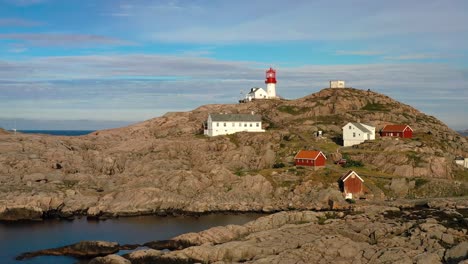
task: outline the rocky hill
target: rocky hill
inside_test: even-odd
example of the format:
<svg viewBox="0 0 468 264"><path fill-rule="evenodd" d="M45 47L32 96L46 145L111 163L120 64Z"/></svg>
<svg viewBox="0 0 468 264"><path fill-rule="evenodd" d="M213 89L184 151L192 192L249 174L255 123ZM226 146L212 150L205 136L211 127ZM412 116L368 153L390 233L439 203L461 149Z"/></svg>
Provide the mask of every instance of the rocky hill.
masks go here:
<svg viewBox="0 0 468 264"><path fill-rule="evenodd" d="M0 135L4 135L9 133L9 132L1 128L0 129Z"/></svg>
<svg viewBox="0 0 468 264"><path fill-rule="evenodd" d="M354 89L325 89L317 93L295 100L269 100L227 105L206 105L189 112L172 113L127 127L100 131L82 137L62 137L30 134L0 135L0 219L6 220L39 218L57 215L65 217L80 213L92 216L148 214L153 213L229 211L268 211L292 209L319 209L346 206L335 182L347 169L331 163L344 155L349 159L362 162L363 166L353 168L366 178L368 198L457 196L468 194L467 173L453 163L454 156L468 155L468 141L435 118L378 93ZM359 121L381 128L388 123L407 123L416 131L412 140L390 140L378 138L354 148L339 147L341 127L349 121ZM255 113L262 114L267 133L239 133L234 135L209 138L202 135L202 124L210 113ZM327 167L318 171L294 167L291 163L294 153L303 148L322 150L330 158ZM319 130L324 131L323 137L318 138L313 133Z"/></svg>

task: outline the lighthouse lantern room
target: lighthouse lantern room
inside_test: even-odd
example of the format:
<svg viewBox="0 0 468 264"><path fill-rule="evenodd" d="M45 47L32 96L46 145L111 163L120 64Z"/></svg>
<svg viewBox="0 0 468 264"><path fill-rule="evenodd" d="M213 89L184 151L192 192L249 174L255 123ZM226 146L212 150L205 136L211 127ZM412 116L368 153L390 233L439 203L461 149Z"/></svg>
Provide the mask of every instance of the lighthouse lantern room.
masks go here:
<svg viewBox="0 0 468 264"><path fill-rule="evenodd" d="M270 99L276 98L276 82L277 84L276 77L276 70L270 67L271 68L266 71L266 77L265 82L267 86L267 94Z"/></svg>

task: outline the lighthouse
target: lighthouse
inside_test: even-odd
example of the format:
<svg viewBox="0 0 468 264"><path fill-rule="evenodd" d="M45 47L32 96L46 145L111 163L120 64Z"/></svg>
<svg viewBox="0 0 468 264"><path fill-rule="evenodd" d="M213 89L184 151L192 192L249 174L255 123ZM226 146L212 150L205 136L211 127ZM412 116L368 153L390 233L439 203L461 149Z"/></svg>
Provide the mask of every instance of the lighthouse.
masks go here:
<svg viewBox="0 0 468 264"><path fill-rule="evenodd" d="M266 89L267 91L267 95L269 99L273 99L276 98L276 82L277 84L276 77L276 70L275 70L270 67L271 68L266 71L266 75L265 84L267 85Z"/></svg>

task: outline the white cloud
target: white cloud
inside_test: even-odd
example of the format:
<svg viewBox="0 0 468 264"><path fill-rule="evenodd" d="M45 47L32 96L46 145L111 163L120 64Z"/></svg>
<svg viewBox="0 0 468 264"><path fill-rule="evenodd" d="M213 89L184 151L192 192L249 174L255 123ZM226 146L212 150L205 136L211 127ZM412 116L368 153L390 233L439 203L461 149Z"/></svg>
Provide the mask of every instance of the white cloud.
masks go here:
<svg viewBox="0 0 468 264"><path fill-rule="evenodd" d="M126 46L135 45L135 43L115 38L105 36L84 34L74 34L52 33L8 33L4 34L0 34L0 40L10 40L21 41L26 44L40 46L73 46L91 45L89 44L98 45L115 45Z"/></svg>
<svg viewBox="0 0 468 264"><path fill-rule="evenodd" d="M14 111L23 118L46 118L52 113L66 113L67 118L81 119L110 118L109 113L115 109L119 109L118 115L112 115L113 120L120 117L124 120L142 120L165 112L192 109L204 104L219 103L234 103L239 99L241 90L246 91L252 87L264 85L264 66L254 62L237 62L195 57L129 54L128 55L45 57L16 62L12 61L0 61L0 118ZM466 81L468 75L465 71L443 64L392 63L394 64L348 65L309 65L298 67L283 67L278 64L278 93L284 97L292 99L307 95L326 87L330 79L345 79L349 86L364 89L370 89L383 93L426 112L442 117L448 116L448 110L454 116L450 119L443 119L452 126L468 126L468 122L465 117L468 92Z"/></svg>
<svg viewBox="0 0 468 264"><path fill-rule="evenodd" d="M370 56L381 55L385 53L381 51L367 50L352 50L354 51L346 50L339 50L334 53L337 55L349 55L366 56Z"/></svg>

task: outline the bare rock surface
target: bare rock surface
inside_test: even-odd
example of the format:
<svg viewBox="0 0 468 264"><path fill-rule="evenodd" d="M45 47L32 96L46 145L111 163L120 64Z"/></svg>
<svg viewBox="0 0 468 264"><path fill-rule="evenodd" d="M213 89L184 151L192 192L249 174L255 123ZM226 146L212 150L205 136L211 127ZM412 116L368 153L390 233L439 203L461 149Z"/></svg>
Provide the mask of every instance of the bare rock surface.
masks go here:
<svg viewBox="0 0 468 264"><path fill-rule="evenodd" d="M196 245L184 249L167 252L157 252L136 251L131 253L146 261L136 263L208 263L409 263L456 263L466 259L468 240L467 232L468 224L461 222L462 216L456 217L456 211L445 213L439 210L425 209L393 210L382 213L358 213L348 214L332 212L282 212L260 218L241 226L234 225L212 228L202 232L185 234L173 239L189 242ZM448 235L452 237L451 244L447 244L444 238Z"/></svg>
<svg viewBox="0 0 468 264"><path fill-rule="evenodd" d="M91 260L88 264L131 264L133 263L126 259L121 256L117 255L108 255L104 257L97 257Z"/></svg>
<svg viewBox="0 0 468 264"><path fill-rule="evenodd" d="M317 93L295 100L269 100L240 104L204 105L192 111L172 113L127 127L93 132L88 135L76 137L54 136L0 132L0 221L6 221L82 215L93 217L125 216L148 214L169 214L174 212L199 213L222 211L260 211L344 209L348 207L338 189L337 179L348 170L332 163L334 159L345 155L364 164L361 174L366 180L366 196L374 199L461 196L468 194L467 173L452 163L456 155L468 156L468 144L466 139L433 117L428 116L409 106L400 103L382 94L354 89L325 89ZM355 148L341 148L335 143L343 124L359 119L378 128L389 123L408 123L415 131L414 140L399 140L379 138L373 142L366 142ZM210 113L249 113L253 111L263 116L266 133L245 133L209 138L202 135L202 124ZM330 158L326 168L317 171L307 168L295 168L291 163L296 152L302 148L323 150ZM393 178L403 178L412 183L406 190L403 180L391 182ZM323 137L318 138L313 135L316 130L324 131Z"/></svg>
<svg viewBox="0 0 468 264"><path fill-rule="evenodd" d="M19 255L16 260L21 260L30 258L38 256L71 256L81 258L88 257L105 256L111 254L117 253L120 249L120 245L115 242L99 241L83 241L78 243L62 247L50 249L41 250L33 252L29 252Z"/></svg>

